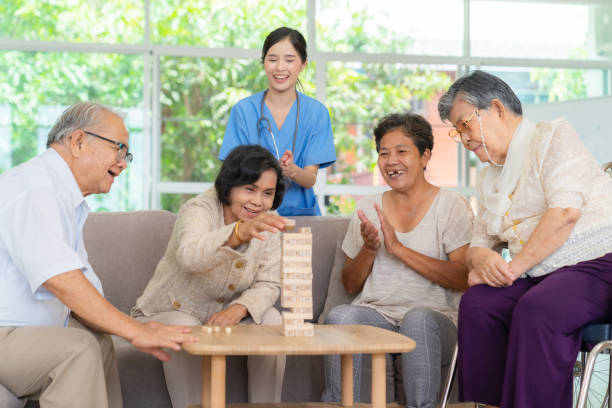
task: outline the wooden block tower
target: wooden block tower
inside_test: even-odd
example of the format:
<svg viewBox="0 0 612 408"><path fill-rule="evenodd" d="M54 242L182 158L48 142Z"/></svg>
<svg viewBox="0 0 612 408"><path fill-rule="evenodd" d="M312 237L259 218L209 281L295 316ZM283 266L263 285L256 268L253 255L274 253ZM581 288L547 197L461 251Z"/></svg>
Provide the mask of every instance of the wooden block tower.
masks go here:
<svg viewBox="0 0 612 408"><path fill-rule="evenodd" d="M300 228L297 233L284 233L282 239L281 301L281 305L291 310L282 312L283 332L284 336L313 336L313 323L305 323L304 319L313 319L312 286L312 236L310 228Z"/></svg>

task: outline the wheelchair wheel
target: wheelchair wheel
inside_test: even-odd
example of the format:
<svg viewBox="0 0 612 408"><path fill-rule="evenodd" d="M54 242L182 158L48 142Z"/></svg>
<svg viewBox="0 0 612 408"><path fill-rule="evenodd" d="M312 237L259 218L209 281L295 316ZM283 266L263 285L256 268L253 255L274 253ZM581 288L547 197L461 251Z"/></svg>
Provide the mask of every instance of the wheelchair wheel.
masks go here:
<svg viewBox="0 0 612 408"><path fill-rule="evenodd" d="M597 358L591 379L587 397L586 407L591 408L603 408L608 406L608 385L609 373L608 373L610 365L609 360L610 356L607 354L600 354ZM576 406L580 389L582 372L586 363L586 359L584 363L579 358L576 362L573 375L574 383L573 406Z"/></svg>

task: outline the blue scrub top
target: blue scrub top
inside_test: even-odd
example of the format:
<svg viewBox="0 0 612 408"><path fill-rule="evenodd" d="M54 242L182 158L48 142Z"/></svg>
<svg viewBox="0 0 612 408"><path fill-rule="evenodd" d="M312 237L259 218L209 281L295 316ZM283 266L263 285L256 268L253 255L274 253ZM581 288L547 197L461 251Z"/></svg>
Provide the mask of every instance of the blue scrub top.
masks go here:
<svg viewBox="0 0 612 408"><path fill-rule="evenodd" d="M335 162L336 157L329 113L326 107L318 101L308 96L298 92L298 96L300 100L300 113L294 153L294 163L302 168L309 165L318 165L320 169L327 167ZM263 95L263 90L240 101L232 108L219 156L219 160L224 160L227 156L236 146L246 144L259 144L269 150L276 158L277 154L273 141L265 121L260 122L258 137L258 120L260 116L261 103ZM285 216L308 215L317 215L321 214L314 192L312 188L306 189L291 181L285 194L281 205L277 210L279 214ZM281 157L284 152L292 149L293 139L297 110L297 102L294 102L280 130L278 129L271 113L266 104L264 104L264 116L268 119L278 147L278 152Z"/></svg>

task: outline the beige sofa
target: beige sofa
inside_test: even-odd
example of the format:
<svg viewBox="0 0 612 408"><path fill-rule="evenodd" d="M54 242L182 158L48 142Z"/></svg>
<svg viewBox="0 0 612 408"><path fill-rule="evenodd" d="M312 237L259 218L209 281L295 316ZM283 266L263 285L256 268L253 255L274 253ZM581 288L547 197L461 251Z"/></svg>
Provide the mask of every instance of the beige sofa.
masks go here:
<svg viewBox="0 0 612 408"><path fill-rule="evenodd" d="M84 236L90 262L102 282L106 298L123 312L128 313L154 272L156 265L164 253L176 218L174 214L163 211L147 210L149 211L91 213L85 225ZM125 408L167 408L171 406L164 379L161 363L152 357L139 352L123 339L115 338L116 348ZM297 226L311 226L314 235L313 254L313 301L315 321L319 317L325 302L337 241L343 238L348 224L348 218L327 216L323 217L297 217ZM291 356L287 360L282 399L286 401L319 401L323 386L323 373L321 356ZM227 402L247 402L247 382L246 357L229 357L227 371Z"/></svg>
<svg viewBox="0 0 612 408"><path fill-rule="evenodd" d="M84 230L84 238L90 262L102 282L106 298L123 312L128 313L154 272L156 265L164 253L176 218L174 214L165 211L148 210L144 211L93 213L89 215ZM341 252L336 251L337 243L343 239L348 225L349 218L330 216L296 217L298 227L309 226L313 233L313 299L314 321L318 322L324 306L328 309L334 304L350 302L350 298L341 287L339 274L344 258ZM138 351L122 338L114 337L125 408L172 408L166 387L161 363L154 358ZM282 396L285 402L319 401L324 385L323 365L321 356L288 356ZM226 397L229 403L247 401L247 380L246 357L228 357ZM395 384L387 384L387 396L397 395L398 402L404 401L401 391L401 380L398 376ZM365 361L362 391L369 394L369 364ZM333 265L336 272L330 286L330 277ZM2 399L2 389L0 389L0 407ZM28 408L37 405L30 402Z"/></svg>

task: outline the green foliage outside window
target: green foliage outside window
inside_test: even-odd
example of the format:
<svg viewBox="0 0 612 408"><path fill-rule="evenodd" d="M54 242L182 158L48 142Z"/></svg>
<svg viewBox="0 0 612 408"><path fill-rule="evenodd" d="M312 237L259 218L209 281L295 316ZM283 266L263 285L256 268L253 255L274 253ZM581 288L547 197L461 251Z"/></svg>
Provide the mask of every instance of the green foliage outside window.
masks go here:
<svg viewBox="0 0 612 408"><path fill-rule="evenodd" d="M126 110L141 112L144 107L144 56L125 54L0 51L0 117L3 108L9 110L10 158L3 162L0 142L0 173L36 155L51 124L64 107L81 100L93 100ZM217 157L231 108L238 100L265 88L267 84L259 59L241 59L167 56L162 49L159 60L161 93L160 97L161 111L161 181L213 181L220 164ZM387 63L331 62L326 65L326 104L330 111L339 162L330 170L337 182L352 184L355 171L374 170L376 156L371 138L372 127L384 114L411 109L415 101L427 100L450 85L454 67L434 67ZM260 51L265 36L274 28L284 25L296 28L306 35L306 0L281 5L272 1L190 0L151 1L151 43L157 45L246 48ZM142 1L96 0L37 1L5 0L0 3L0 38L27 40L144 44L144 6ZM374 36L366 34L363 29L369 14L364 10L352 14L350 27L336 39L318 24L316 34L326 49L342 51L347 43L351 51L360 52L389 49L408 49L413 40L382 29ZM142 208L140 201L131 199L135 194L144 194L145 186L156 176L144 173L144 157L136 156L134 165L118 181L112 192L117 198L107 202L100 201L100 209L125 210ZM315 96L314 77L316 61L311 61L301 78L307 94ZM162 194L162 208L176 211L189 195ZM145 146L142 121L130 125L132 145ZM330 198L330 211L347 211L354 205L345 198L334 196ZM541 74L534 78L547 92L557 88L558 74L552 77ZM582 94L578 70L571 80L576 85L570 92ZM357 159L349 164L343 159L349 154ZM320 4L333 6L333 0ZM43 107L54 112L44 114ZM307 37L311 51L313 42Z"/></svg>

